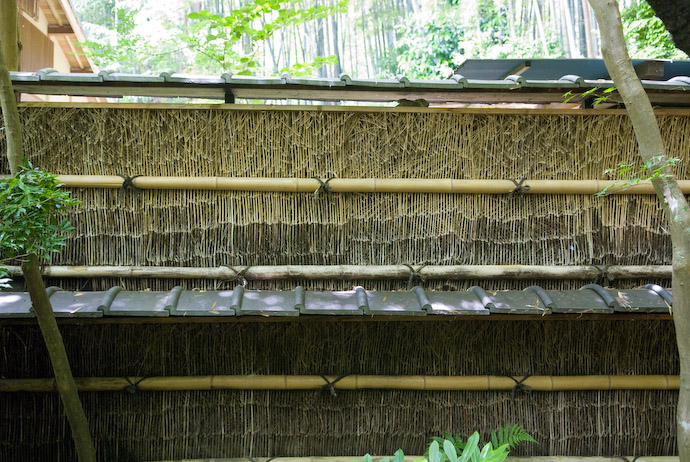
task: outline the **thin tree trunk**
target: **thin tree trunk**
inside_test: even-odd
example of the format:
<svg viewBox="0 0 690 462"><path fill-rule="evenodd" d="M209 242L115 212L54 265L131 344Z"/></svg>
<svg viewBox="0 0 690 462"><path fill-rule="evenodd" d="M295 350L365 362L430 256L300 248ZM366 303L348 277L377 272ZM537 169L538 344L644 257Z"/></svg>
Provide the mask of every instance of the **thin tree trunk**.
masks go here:
<svg viewBox="0 0 690 462"><path fill-rule="evenodd" d="M534 9L536 18L537 30L541 41L544 54L544 57L549 57L549 53L545 31L541 12L541 8L538 2L538 0L534 0L535 6L534 4Z"/></svg>
<svg viewBox="0 0 690 462"><path fill-rule="evenodd" d="M0 45L0 99L4 122L4 126L7 143L7 156L11 172L15 173L23 162L24 155L20 121L14 92L11 83L7 66L4 58L3 47Z"/></svg>
<svg viewBox="0 0 690 462"><path fill-rule="evenodd" d="M41 275L37 256L32 254L28 258L28 262L22 265L25 281L34 309L53 367L55 378L71 429L78 457L81 462L95 462L96 458L87 421L81 405L64 346ZM12 174L16 173L24 157L21 138L21 128L14 94L1 47L0 48L0 97L5 123L8 154Z"/></svg>
<svg viewBox="0 0 690 462"><path fill-rule="evenodd" d="M657 121L648 98L635 72L628 54L624 39L618 5L615 0L590 0L600 27L602 43L602 53L609 72L626 105L635 133L643 161L652 163L652 168L661 168L662 176L652 181L668 220L672 243L673 252L672 271L672 285L674 296L673 314L680 361L680 384L676 424L677 428L678 450L681 462L690 462L690 334L690 251L690 210L687 202L677 183L674 175L668 166L668 159Z"/></svg>
<svg viewBox="0 0 690 462"><path fill-rule="evenodd" d="M96 462L96 457L87 420L81 404L66 352L45 287L39 268L38 258L33 254L29 256L29 261L22 266L26 287L29 292L35 314L49 354L53 368L56 382L70 426L79 460L83 462Z"/></svg>
<svg viewBox="0 0 690 462"><path fill-rule="evenodd" d="M5 57L5 64L8 69L12 71L19 71L20 62L19 55L19 49L18 12L17 0L0 0L0 51L2 51Z"/></svg>
<svg viewBox="0 0 690 462"><path fill-rule="evenodd" d="M338 23L340 16L335 14L334 13L331 17L332 32L333 40L333 48L334 54L336 58L336 63L334 67L335 73L335 77L337 77L341 74L342 70L341 65L341 59L339 43Z"/></svg>

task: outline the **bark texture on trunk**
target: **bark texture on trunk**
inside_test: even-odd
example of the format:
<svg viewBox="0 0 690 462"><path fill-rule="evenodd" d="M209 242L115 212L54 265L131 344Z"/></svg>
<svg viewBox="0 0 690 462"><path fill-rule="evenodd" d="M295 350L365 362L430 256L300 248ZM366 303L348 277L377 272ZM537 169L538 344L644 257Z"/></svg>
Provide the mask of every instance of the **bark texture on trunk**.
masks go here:
<svg viewBox="0 0 690 462"><path fill-rule="evenodd" d="M20 60L19 59L19 41L18 18L19 13L18 9L17 0L0 0L0 50L5 56L5 62L10 71L19 71Z"/></svg>
<svg viewBox="0 0 690 462"><path fill-rule="evenodd" d="M25 283L30 296L35 314L49 353L55 376L55 381L62 400L67 418L69 422L78 456L81 462L95 462L96 458L87 420L81 404L64 345L43 281L39 267L38 258L34 255L30 255L28 261L21 266L25 279Z"/></svg>
<svg viewBox="0 0 690 462"><path fill-rule="evenodd" d="M681 462L690 462L690 258L690 208L668 165L667 154L660 133L659 127L648 98L634 70L625 45L618 5L615 0L590 0L600 26L602 43L602 52L608 70L626 105L637 139L642 159L646 162L651 162L655 168L661 168L662 176L652 181L656 192L660 199L668 221L673 246L672 283L674 296L673 313L680 360L680 383L677 424L678 449Z"/></svg>
<svg viewBox="0 0 690 462"><path fill-rule="evenodd" d="M9 70L4 57L2 43L0 43L0 101L3 115L5 132L7 141L7 155L11 172L15 173L23 161L24 156L21 132L21 128L15 96L12 87L9 75Z"/></svg>
<svg viewBox="0 0 690 462"><path fill-rule="evenodd" d="M690 56L690 0L677 0L673 1L663 0L648 0L649 5L651 6L655 13L662 21L667 29L671 34L676 46Z"/></svg>

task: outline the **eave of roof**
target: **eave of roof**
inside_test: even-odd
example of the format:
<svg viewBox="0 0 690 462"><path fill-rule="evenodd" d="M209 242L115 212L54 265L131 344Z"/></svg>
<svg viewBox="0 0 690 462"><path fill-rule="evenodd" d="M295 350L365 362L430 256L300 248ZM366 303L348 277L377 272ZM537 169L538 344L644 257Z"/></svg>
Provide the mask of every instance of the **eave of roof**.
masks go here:
<svg viewBox="0 0 690 462"><path fill-rule="evenodd" d="M408 291L393 292L381 291L369 291L361 287L348 291L325 292L307 291L300 287L287 291L257 291L238 286L233 290L215 291L190 291L177 287L169 292L141 292L123 291L117 286L103 292L70 292L49 288L50 299L57 317L68 318L136 317L242 317L247 316L280 317L342 316L396 319L400 317L510 315L519 318L526 315L545 317L562 314L574 315L649 314L668 314L672 303L672 292L652 284L638 289L611 289L590 283L578 290L553 291L531 286L522 291L486 291L477 285L466 291L429 291L417 286ZM29 294L21 292L2 292L0 296L0 319L34 318Z"/></svg>
<svg viewBox="0 0 690 462"><path fill-rule="evenodd" d="M234 102L235 98L252 99L284 99L346 101L388 102L403 99L423 99L433 104L453 103L524 103L543 104L564 102L564 93L569 91L576 95L574 101L582 100L578 94L593 88L609 88L615 86L611 80L588 80L576 75L565 75L555 80L529 80L519 75L511 75L501 80L467 79L457 74L446 80L415 80L402 76L392 79L355 79L343 74L339 79L296 77L284 74L280 77L261 77L239 76L226 73L220 76L196 76L166 72L156 75L141 75L102 71L98 73L60 73L51 68L34 72L12 72L11 77L15 91L24 93L111 97L134 96L203 98ZM671 106L690 106L690 76L675 76L665 81L641 80L653 104ZM608 94L608 103L620 102L617 92Z"/></svg>

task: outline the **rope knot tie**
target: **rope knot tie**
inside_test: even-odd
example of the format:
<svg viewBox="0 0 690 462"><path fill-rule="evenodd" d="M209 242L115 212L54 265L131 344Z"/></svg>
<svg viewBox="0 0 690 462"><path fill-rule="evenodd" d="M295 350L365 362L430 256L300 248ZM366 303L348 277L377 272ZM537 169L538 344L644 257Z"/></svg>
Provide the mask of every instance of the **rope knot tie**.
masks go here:
<svg viewBox="0 0 690 462"><path fill-rule="evenodd" d="M319 186L313 194L314 197L318 197L325 194L330 194L331 190L329 182L337 177L335 176L328 178L324 181L318 177L311 177L319 182Z"/></svg>
<svg viewBox="0 0 690 462"><path fill-rule="evenodd" d="M147 377L143 377L138 380L139 381L133 382L128 378L130 377L125 377L125 379L128 383L129 385L124 388L123 391L126 391L131 394L135 394L138 390L138 385Z"/></svg>
<svg viewBox="0 0 690 462"><path fill-rule="evenodd" d="M139 177L144 176L142 175L127 176L119 174L115 174L122 178L123 182L119 189L118 195L121 199L123 197L124 193L128 188L134 191L140 191L143 189L134 185L133 180Z"/></svg>
<svg viewBox="0 0 690 462"><path fill-rule="evenodd" d="M421 275L421 270L428 265L423 264L416 269L410 265L404 264L410 271L408 282L408 290L412 288L415 285L417 285L426 281L426 277L422 274Z"/></svg>
<svg viewBox="0 0 690 462"><path fill-rule="evenodd" d="M596 284L600 285L604 287L611 287L614 278L609 275L608 271L611 266L610 264L603 267L595 265L592 265L598 270L598 274L592 279L592 284Z"/></svg>
<svg viewBox="0 0 690 462"><path fill-rule="evenodd" d="M245 287L247 286L248 282L247 278L245 276L246 272L252 267L247 265L243 270L237 271L233 268L229 266L222 266L234 274L227 280L233 281Z"/></svg>
<svg viewBox="0 0 690 462"><path fill-rule="evenodd" d="M509 192L508 197L509 199L516 195L521 195L530 190L532 188L528 185L524 185L526 178L524 177L518 181L514 178L510 178L510 181L516 186L513 190Z"/></svg>
<svg viewBox="0 0 690 462"><path fill-rule="evenodd" d="M328 391L332 397L337 397L338 395L334 386L337 382L348 376L348 374L345 374L340 376L336 379L331 382L328 379L325 375L320 375L321 378L326 382L321 388L321 390L326 391Z"/></svg>
<svg viewBox="0 0 690 462"><path fill-rule="evenodd" d="M512 376L508 375L508 377L516 383L511 390L511 401L515 401L515 396L517 392L521 392L527 394L531 394L533 390L530 386L523 383L532 375L525 375L522 379L518 380Z"/></svg>

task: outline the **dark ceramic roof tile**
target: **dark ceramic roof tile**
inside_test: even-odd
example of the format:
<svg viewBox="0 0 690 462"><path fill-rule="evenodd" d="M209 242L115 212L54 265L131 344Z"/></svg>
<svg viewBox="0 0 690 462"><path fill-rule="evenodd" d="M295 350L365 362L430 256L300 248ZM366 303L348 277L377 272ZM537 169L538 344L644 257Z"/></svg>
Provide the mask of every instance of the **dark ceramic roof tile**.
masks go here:
<svg viewBox="0 0 690 462"><path fill-rule="evenodd" d="M105 315L110 316L132 316L155 317L165 317L169 316L169 307L168 302L171 292L138 291L117 291L109 306L104 306L102 309Z"/></svg>
<svg viewBox="0 0 690 462"><path fill-rule="evenodd" d="M327 292L307 291L305 294L304 303L300 308L300 314L306 314L335 315L359 315L363 314L366 308L366 296L363 300L357 290L345 291Z"/></svg>
<svg viewBox="0 0 690 462"><path fill-rule="evenodd" d="M50 300L56 317L103 317L103 311L98 309L103 306L104 299L106 298L107 292L88 292L80 291L76 292L66 291L57 291L51 296Z"/></svg>
<svg viewBox="0 0 690 462"><path fill-rule="evenodd" d="M411 316L423 316L428 313L421 307L416 293L409 291L392 292L374 291L366 291L367 301L367 306L364 313L367 315L379 315L394 316L398 315Z"/></svg>
<svg viewBox="0 0 690 462"><path fill-rule="evenodd" d="M12 292L0 292L0 318L5 317L15 318L26 317L34 317L34 315L31 311L32 304L28 293Z"/></svg>
<svg viewBox="0 0 690 462"><path fill-rule="evenodd" d="M419 302L422 307L428 314L455 315L488 315L490 312L476 295L471 291L464 292L458 291L425 291L420 287L413 288L419 298Z"/></svg>
<svg viewBox="0 0 690 462"><path fill-rule="evenodd" d="M547 292L553 303L551 310L552 313L577 313L581 314L594 313L613 313L614 309L596 292L591 290L567 290L565 291L547 291Z"/></svg>
<svg viewBox="0 0 690 462"><path fill-rule="evenodd" d="M169 311L171 316L235 316L235 310L232 306L233 290L215 291L195 291L182 291L179 296L174 306L170 304Z"/></svg>
<svg viewBox="0 0 690 462"><path fill-rule="evenodd" d="M526 290L521 292L515 291L497 291L483 292L489 300L482 300L489 302L484 305L491 313L512 314L543 314L548 313L548 308L537 293L532 290Z"/></svg>
<svg viewBox="0 0 690 462"><path fill-rule="evenodd" d="M232 303L232 307L238 316L252 315L259 316L298 316L300 312L299 307L303 302L303 292L299 286L295 291L271 291L245 290L242 286L238 286L233 290Z"/></svg>
<svg viewBox="0 0 690 462"><path fill-rule="evenodd" d="M614 311L625 312L669 313L669 304L655 291L648 289L622 290L608 289L607 292L616 300L617 304Z"/></svg>

